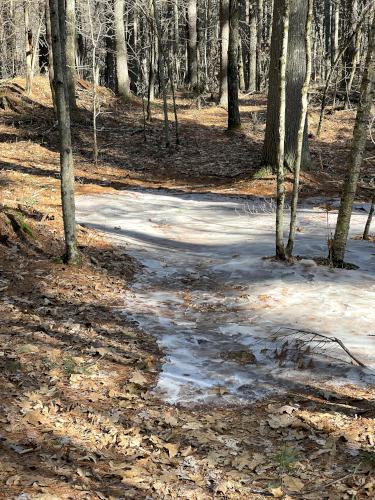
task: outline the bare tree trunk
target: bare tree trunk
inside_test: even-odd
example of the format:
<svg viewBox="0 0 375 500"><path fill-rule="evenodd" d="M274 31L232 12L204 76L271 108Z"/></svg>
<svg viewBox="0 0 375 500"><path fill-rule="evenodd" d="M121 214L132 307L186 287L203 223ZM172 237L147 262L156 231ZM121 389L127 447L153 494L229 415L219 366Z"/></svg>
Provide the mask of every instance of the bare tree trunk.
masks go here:
<svg viewBox="0 0 375 500"><path fill-rule="evenodd" d="M179 48L180 44L179 27L179 0L173 0L173 16L174 22L173 26L174 32L173 31L174 41L173 45L174 59L174 63L176 74L177 86L179 81L180 67Z"/></svg>
<svg viewBox="0 0 375 500"><path fill-rule="evenodd" d="M148 84L147 103L147 121L151 121L152 117L151 107L151 103L154 99L155 72L154 67L154 54L155 50L154 45L155 47L154 38L152 34L150 38L149 59Z"/></svg>
<svg viewBox="0 0 375 500"><path fill-rule="evenodd" d="M128 58L125 33L124 20L124 0L114 0L114 12L115 30L116 52L116 64L117 86L117 92L123 99L127 100L130 96L130 82L128 68Z"/></svg>
<svg viewBox="0 0 375 500"><path fill-rule="evenodd" d="M324 78L326 78L328 74L331 62L331 53L332 21L332 4L331 0L324 0L324 44L325 66L325 73Z"/></svg>
<svg viewBox="0 0 375 500"><path fill-rule="evenodd" d="M198 84L198 64L197 41L197 0L188 0L187 9L188 35L188 72L187 77L188 83L193 90L197 90Z"/></svg>
<svg viewBox="0 0 375 500"><path fill-rule="evenodd" d="M263 25L264 4L264 0L257 0L257 11L256 15L257 19L256 47L256 90L259 91L261 90L262 73L262 53L263 55L262 47Z"/></svg>
<svg viewBox="0 0 375 500"><path fill-rule="evenodd" d="M305 42L304 30L307 13L307 3L297 0L289 0L290 8L290 20L288 32L288 53L286 71L286 105L288 112L286 116L285 153L284 161L287 167L293 172L297 154L297 140L299 126L300 108L301 104L300 97L306 71ZM263 163L273 167L277 166L277 133L279 121L279 95L278 91L280 75L278 64L281 45L276 39L282 40L282 24L274 21L273 25L269 77L269 88L267 108L267 117L266 130L263 151ZM307 167L310 163L310 158L308 146L307 121L306 118L302 155L302 167Z"/></svg>
<svg viewBox="0 0 375 500"><path fill-rule="evenodd" d="M67 83L65 78L67 66L66 57L64 50L65 46L65 7L64 0L49 0L52 37L54 72L54 83L59 127L60 145L61 187L61 193L65 240L65 253L64 260L70 264L79 264L81 260L77 247L76 238L75 207L74 192L74 170L72 150L70 118L70 109L69 105Z"/></svg>
<svg viewBox="0 0 375 500"><path fill-rule="evenodd" d="M228 58L228 68L227 72L228 88L228 130L235 130L241 127L241 123L239 110L238 95L239 82L238 79L238 62L239 18L238 0L229 0L229 35Z"/></svg>
<svg viewBox="0 0 375 500"><path fill-rule="evenodd" d="M257 18L255 5L254 0L250 0L249 9L249 45L248 86L248 92L255 92L257 85Z"/></svg>
<svg viewBox="0 0 375 500"><path fill-rule="evenodd" d="M107 26L105 38L105 46L106 50L105 61L105 82L107 87L113 91L115 91L116 87L116 73L115 50L115 35L113 26L114 22L112 13L109 13L107 19Z"/></svg>
<svg viewBox="0 0 375 500"><path fill-rule="evenodd" d="M286 71L288 51L288 39L290 8L289 0L282 0L276 3L273 21L272 50L274 54L278 54L278 66L279 70L278 87L278 113L279 115L277 145L277 197L276 220L276 257L282 260L286 259L284 240L284 213L285 197L284 174L285 138L286 116Z"/></svg>
<svg viewBox="0 0 375 500"><path fill-rule="evenodd" d="M52 101L55 113L57 115L57 108L55 92L54 83L54 74L53 59L52 40L51 25L49 4L49 0L45 0L45 10L46 32L46 38L48 46L48 72L51 91Z"/></svg>
<svg viewBox="0 0 375 500"><path fill-rule="evenodd" d="M374 93L375 67L375 14L373 17L368 49L361 87L361 100L359 104L356 119L353 136L351 159L347 169L340 206L336 227L332 249L332 259L335 264L340 265L344 260L346 246L349 230L352 210L359 176L366 144L367 136L368 123L371 111L372 100Z"/></svg>
<svg viewBox="0 0 375 500"><path fill-rule="evenodd" d="M92 50L91 59L91 74L93 83L92 100L92 107L93 129L93 158L95 166L97 166L98 160L98 151L97 128L97 119L100 111L97 97L97 89L99 77L99 69L97 63L97 57L98 39L95 35L94 20L94 16L92 12L91 7L90 0L87 0L88 13L88 17L90 29L90 34Z"/></svg>
<svg viewBox="0 0 375 500"><path fill-rule="evenodd" d="M298 132L297 149L297 153L294 171L294 179L291 206L290 228L288 242L286 252L288 257L292 257L295 238L297 209L299 190L300 170L302 158L303 139L305 127L308 105L308 93L310 82L312 67L312 61L311 46L313 10L313 0L308 0L308 10L306 19L305 40L306 68L306 74L301 93L301 107L299 127Z"/></svg>
<svg viewBox="0 0 375 500"><path fill-rule="evenodd" d="M356 72L360 51L361 37L362 34L361 24L356 33L354 40L354 52L352 56L351 66L348 81L346 87L346 100L345 107L348 108L350 107L350 97L353 83Z"/></svg>
<svg viewBox="0 0 375 500"><path fill-rule="evenodd" d="M76 23L75 0L66 0L66 48L67 68L67 72L66 76L68 89L69 103L72 110L76 108L75 84L76 82Z"/></svg>
<svg viewBox="0 0 375 500"><path fill-rule="evenodd" d="M220 84L219 95L219 102L221 106L227 106L228 100L228 83L227 79L228 65L228 57L229 35L229 0L220 0L220 75L220 79L219 86Z"/></svg>
<svg viewBox="0 0 375 500"><path fill-rule="evenodd" d="M167 91L166 84L165 71L166 65L165 67L164 49L161 44L162 44L162 31L160 19L160 15L157 6L157 0L153 0L154 16L155 23L156 27L157 37L159 44L159 73L160 85L163 97L164 128L165 144L168 149L170 146L169 121L168 114Z"/></svg>
<svg viewBox="0 0 375 500"><path fill-rule="evenodd" d="M358 4L357 0L343 0L343 8L344 14L342 17L342 24L345 43L347 47L343 57L343 73L341 83L341 88L345 91L347 91L350 77L355 56L355 52L356 38L351 36L352 30L352 26L355 26L357 22L357 12Z"/></svg>
<svg viewBox="0 0 375 500"><path fill-rule="evenodd" d="M26 85L25 90L27 95L30 95L32 90L32 77L33 79L32 70L33 46L33 37L32 30L30 26L30 0L24 0L24 13L25 35L25 42L26 64Z"/></svg>
<svg viewBox="0 0 375 500"><path fill-rule="evenodd" d="M338 1L332 1L332 17L331 40L331 64L333 65L338 57L339 49L339 36L340 14L340 6Z"/></svg>
<svg viewBox="0 0 375 500"><path fill-rule="evenodd" d="M374 194L371 201L371 205L367 221L365 227L363 235L363 240L369 240L369 238L370 230L374 212L375 210L375 192Z"/></svg>
<svg viewBox="0 0 375 500"><path fill-rule="evenodd" d="M245 89L245 80L244 67L243 56L242 41L240 36L239 35L238 55L238 69L239 89L242 91L246 90Z"/></svg>

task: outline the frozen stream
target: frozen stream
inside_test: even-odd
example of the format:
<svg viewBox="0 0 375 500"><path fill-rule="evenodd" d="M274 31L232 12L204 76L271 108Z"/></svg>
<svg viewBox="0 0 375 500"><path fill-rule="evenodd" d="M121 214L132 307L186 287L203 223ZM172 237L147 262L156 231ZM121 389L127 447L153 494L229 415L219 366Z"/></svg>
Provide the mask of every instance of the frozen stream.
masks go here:
<svg viewBox="0 0 375 500"><path fill-rule="evenodd" d="M206 401L220 397L230 401L251 401L270 393L279 393L290 385L339 386L346 383L367 386L375 383L375 246L367 242L350 240L346 260L359 266L359 270L335 270L316 266L312 260L302 260L293 266L262 259L274 253L274 215L269 201L258 199L247 200L218 195L190 194L168 194L163 191L127 191L115 195L85 196L78 199L78 222L105 232L145 266L125 298L125 314L137 321L142 329L155 335L166 356L157 389L170 402ZM327 233L326 212L319 207L318 200L312 200L300 210L295 254L307 256L325 256L327 252ZM335 346L311 353L292 336L283 348L285 327L312 331L338 338L371 369L363 370L353 365L343 351ZM353 212L352 234L361 234L367 215L363 209ZM331 212L328 219L333 227L336 215ZM272 337L278 332L279 341L275 342Z"/></svg>

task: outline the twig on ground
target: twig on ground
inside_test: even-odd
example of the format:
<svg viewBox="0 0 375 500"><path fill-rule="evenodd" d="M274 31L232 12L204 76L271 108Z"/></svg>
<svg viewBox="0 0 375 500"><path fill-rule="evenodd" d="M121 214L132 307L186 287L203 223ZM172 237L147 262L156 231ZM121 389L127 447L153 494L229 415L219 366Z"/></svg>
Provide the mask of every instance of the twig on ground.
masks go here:
<svg viewBox="0 0 375 500"><path fill-rule="evenodd" d="M334 343L338 344L350 358L354 361L360 366L366 368L366 365L355 356L344 344L341 340L336 337L330 337L319 333L303 330L286 327L283 327L278 330L274 336L275 340L278 338L277 336L280 331L284 330L292 332L283 336L285 337L295 335L299 336L303 335L296 340L298 340L308 344L315 342L318 347L325 344ZM311 338L309 340L303 337L310 334Z"/></svg>

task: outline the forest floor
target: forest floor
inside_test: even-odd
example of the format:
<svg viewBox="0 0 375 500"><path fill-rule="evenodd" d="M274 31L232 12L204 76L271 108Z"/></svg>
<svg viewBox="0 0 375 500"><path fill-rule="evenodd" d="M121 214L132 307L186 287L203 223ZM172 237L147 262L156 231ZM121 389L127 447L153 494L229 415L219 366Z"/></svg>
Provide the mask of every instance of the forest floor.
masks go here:
<svg viewBox="0 0 375 500"><path fill-rule="evenodd" d="M0 95L6 95L6 109L0 112L0 336L0 408L0 480L2 484L0 498L12 499L109 498L243 499L254 498L375 498L374 450L374 403L367 391L322 391L302 388L237 407L224 404L189 406L167 404L153 392L163 357L151 332L144 332L122 314L124 296L140 266L121 246L109 244L98 231L78 225L78 239L85 261L80 269L67 268L60 259L63 249L59 193L59 166L56 123L53 117L47 79L35 79L35 93L29 99L23 95L23 80L14 80L1 88ZM266 171L259 171L265 107L264 96L256 95L242 100L243 131L230 136L225 131L226 111L209 104L199 111L190 98L178 100L182 145L167 151L162 144L163 139L160 104L154 106L154 121L147 126L147 143L143 140L141 103L134 101L123 107L108 91L101 90L102 114L99 118L99 164L92 164L88 85L83 81L78 91L80 98L73 124L78 194L113 194L127 188L149 188L174 193L181 191L266 196L274 195L275 178ZM340 111L328 117L321 140L311 139L314 169L303 174L302 196L337 197L349 149L354 116L353 111ZM317 116L313 112L310 118L313 131Z"/></svg>

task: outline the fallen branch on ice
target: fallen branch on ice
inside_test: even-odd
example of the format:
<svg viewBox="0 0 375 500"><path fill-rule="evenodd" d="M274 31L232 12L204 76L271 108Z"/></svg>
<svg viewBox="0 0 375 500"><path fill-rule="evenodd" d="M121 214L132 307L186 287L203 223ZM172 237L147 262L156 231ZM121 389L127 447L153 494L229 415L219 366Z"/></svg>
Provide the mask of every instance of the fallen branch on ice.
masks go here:
<svg viewBox="0 0 375 500"><path fill-rule="evenodd" d="M313 346L312 350L319 348L325 348L329 344L336 344L356 363L360 366L366 368L366 365L355 356L344 344L341 340L336 337L330 337L319 333L285 327L281 327L274 335L274 340L280 340L280 338L294 337L300 348L303 346L306 347ZM283 331L288 333L279 334Z"/></svg>

